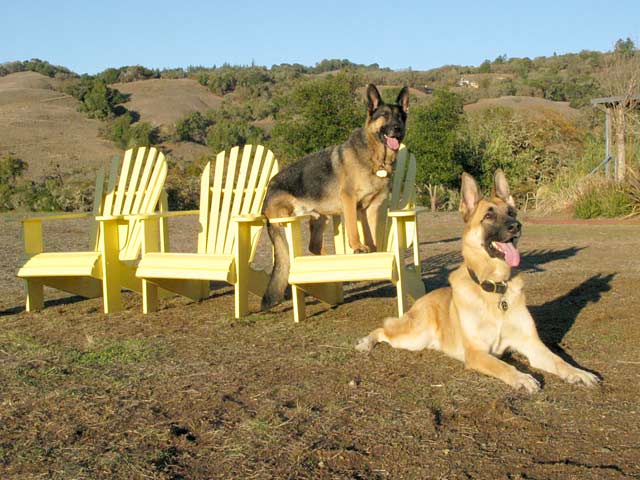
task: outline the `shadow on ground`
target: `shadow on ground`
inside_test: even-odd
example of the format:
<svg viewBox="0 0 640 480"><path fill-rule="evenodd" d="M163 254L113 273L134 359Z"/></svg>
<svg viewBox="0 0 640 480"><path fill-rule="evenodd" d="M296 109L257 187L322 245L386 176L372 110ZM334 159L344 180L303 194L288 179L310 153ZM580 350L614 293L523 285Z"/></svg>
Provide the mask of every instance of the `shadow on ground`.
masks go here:
<svg viewBox="0 0 640 480"><path fill-rule="evenodd" d="M560 296L541 305L529 307L534 318L541 338L547 345L558 345L573 326L580 312L588 305L600 301L603 293L611 290L611 283L616 273L594 275L578 285L565 294Z"/></svg>

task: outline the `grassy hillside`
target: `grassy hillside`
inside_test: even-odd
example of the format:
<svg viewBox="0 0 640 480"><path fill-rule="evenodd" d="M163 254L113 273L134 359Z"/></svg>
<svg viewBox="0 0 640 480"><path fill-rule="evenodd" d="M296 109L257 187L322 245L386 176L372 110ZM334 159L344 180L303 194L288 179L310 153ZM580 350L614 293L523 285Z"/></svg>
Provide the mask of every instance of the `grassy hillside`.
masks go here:
<svg viewBox="0 0 640 480"><path fill-rule="evenodd" d="M540 187L579 163L580 169L575 178L582 176L602 159L602 119L588 103L591 98L608 94L607 73L613 58L640 58L631 41L617 45L613 52L590 51L530 59L500 57L477 66L448 65L425 71L394 71L376 65L358 65L344 59L323 60L312 67L297 64L196 67L156 70L138 66L113 67L93 76L81 75L39 59L0 64L0 159L9 154L29 164L25 177L32 180L57 172L59 179L87 175L127 146L157 144L169 155L179 171L194 172L187 164L200 165L202 158L230 145L257 142L268 144L283 163L344 139L352 127L348 120L349 131L333 132L332 128L293 133L303 119L310 125L338 126L339 109L357 110L356 117L364 116L364 85L374 82L387 100L394 100L402 85L409 85L411 96L410 133L423 137L421 147L410 145L424 164L419 191L426 192L427 183L437 183L450 190L441 195L442 202L453 206L459 170L463 169L488 178L491 169L500 167L519 179L521 196L531 198ZM330 129L330 135L311 146L294 144L316 138ZM348 83L351 91L335 102L335 93ZM435 99L441 91L456 94L443 103ZM638 150L633 142L628 145L632 167ZM444 129L440 122L449 114L454 121ZM431 170L449 171L446 182ZM317 107L312 113L303 111L315 101Z"/></svg>
<svg viewBox="0 0 640 480"><path fill-rule="evenodd" d="M125 105L128 110L136 112L140 115L141 120L150 122L157 126L171 126L184 115L194 111L204 112L210 109L218 109L222 101L222 97L213 94L194 79L152 79L145 81L138 81L126 83L118 83L110 85L123 93L131 95L130 99Z"/></svg>
<svg viewBox="0 0 640 480"><path fill-rule="evenodd" d="M475 103L467 104L464 108L465 112L472 112L497 107L509 108L530 115L543 116L549 112L553 112L562 115L570 120L575 118L580 114L579 110L570 106L568 102L558 102L535 97L519 96L502 96L498 98L489 98L481 99Z"/></svg>
<svg viewBox="0 0 640 480"><path fill-rule="evenodd" d="M91 171L108 161L112 156L120 154L120 150L110 142L99 137L99 132L102 122L90 119L78 111L78 100L55 89L59 86L59 81L34 72L19 72L0 78L0 156L10 153L27 162L29 167L26 173L27 178L38 178L47 173L53 172L59 164L61 171L82 170Z"/></svg>

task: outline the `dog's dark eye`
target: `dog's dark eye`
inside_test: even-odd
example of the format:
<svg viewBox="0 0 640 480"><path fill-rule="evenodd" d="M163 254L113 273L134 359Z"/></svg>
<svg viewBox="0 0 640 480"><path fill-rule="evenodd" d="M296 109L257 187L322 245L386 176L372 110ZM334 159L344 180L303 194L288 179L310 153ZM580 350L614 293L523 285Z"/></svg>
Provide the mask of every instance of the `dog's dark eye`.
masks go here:
<svg viewBox="0 0 640 480"><path fill-rule="evenodd" d="M489 210L484 216L484 220L493 220L495 217L495 213L491 210Z"/></svg>
<svg viewBox="0 0 640 480"><path fill-rule="evenodd" d="M510 208L508 211L508 215L513 218L516 218L517 216L517 211L514 209Z"/></svg>

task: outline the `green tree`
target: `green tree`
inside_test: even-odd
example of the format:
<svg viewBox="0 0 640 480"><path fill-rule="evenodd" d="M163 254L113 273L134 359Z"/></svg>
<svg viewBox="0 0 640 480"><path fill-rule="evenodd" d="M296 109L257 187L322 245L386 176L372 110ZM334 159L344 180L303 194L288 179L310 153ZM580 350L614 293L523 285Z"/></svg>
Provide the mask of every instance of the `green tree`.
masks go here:
<svg viewBox="0 0 640 480"><path fill-rule="evenodd" d="M427 184L439 184L450 187L457 186L463 169L462 164L456 160L457 130L463 117L463 103L461 97L453 93L446 91L436 90L434 94L433 102L427 105L414 107L410 112L406 138L404 142L415 156L418 162L417 169L417 185L420 191L424 193Z"/></svg>
<svg viewBox="0 0 640 480"><path fill-rule="evenodd" d="M490 73L491 71L491 64L490 60L486 59L478 68L478 73Z"/></svg>
<svg viewBox="0 0 640 480"><path fill-rule="evenodd" d="M289 95L281 98L277 101L278 111L274 128L271 132L273 149L283 161L290 161L319 150L345 141L353 129L363 125L365 116L365 109L356 91L361 82L356 75L340 73L334 76L330 75L322 79L299 83Z"/></svg>
<svg viewBox="0 0 640 480"><path fill-rule="evenodd" d="M625 39L627 40L619 39L615 42L614 52L619 54L623 57L627 58L633 56L636 50L636 47L633 41L628 37Z"/></svg>
<svg viewBox="0 0 640 480"><path fill-rule="evenodd" d="M211 72L207 83L209 88L212 93L222 96L226 94L234 91L238 82L238 73L237 69L229 66L224 66Z"/></svg>
<svg viewBox="0 0 640 480"><path fill-rule="evenodd" d="M156 144L159 142L159 128L148 122L137 122L131 126L129 134L128 147L139 146L148 146Z"/></svg>
<svg viewBox="0 0 640 480"><path fill-rule="evenodd" d="M507 55L505 54L501 54L503 55L499 55L494 61L495 64L499 64L500 65L506 63L507 59Z"/></svg>
<svg viewBox="0 0 640 480"><path fill-rule="evenodd" d="M83 109L90 118L94 118L103 119L114 116L113 106L109 100L109 90L106 84L103 80L96 80L90 90L84 98L83 103Z"/></svg>
<svg viewBox="0 0 640 480"><path fill-rule="evenodd" d="M91 118L105 119L114 117L121 113L117 110L125 111L123 107L116 106L129 100L129 95L122 93L116 89L109 88L103 78L97 77L84 76L79 80L74 82L65 88L65 92L71 95L77 99L82 103L79 110L84 112Z"/></svg>
<svg viewBox="0 0 640 480"><path fill-rule="evenodd" d="M136 146L149 146L159 142L159 135L158 128L147 122L140 122L132 123L131 113L127 112L112 121L108 126L106 136L111 140L119 147L123 149Z"/></svg>
<svg viewBox="0 0 640 480"><path fill-rule="evenodd" d="M118 117L112 121L108 128L106 136L118 146L123 149L128 148L132 118L129 112L128 112Z"/></svg>
<svg viewBox="0 0 640 480"><path fill-rule="evenodd" d="M262 143L264 137L262 131L258 128L241 120L229 120L216 123L208 128L207 139L207 144L216 151L221 151L232 146L238 145L242 146L246 144L257 144Z"/></svg>
<svg viewBox="0 0 640 480"><path fill-rule="evenodd" d="M178 139L182 141L192 141L198 143L204 144L207 136L207 128L211 125L212 121L205 116L200 112L196 111L184 116L176 122L175 126Z"/></svg>
<svg viewBox="0 0 640 480"><path fill-rule="evenodd" d="M108 68L101 73L97 75L104 80L106 84L108 84L117 83L119 80L120 70L115 68Z"/></svg>

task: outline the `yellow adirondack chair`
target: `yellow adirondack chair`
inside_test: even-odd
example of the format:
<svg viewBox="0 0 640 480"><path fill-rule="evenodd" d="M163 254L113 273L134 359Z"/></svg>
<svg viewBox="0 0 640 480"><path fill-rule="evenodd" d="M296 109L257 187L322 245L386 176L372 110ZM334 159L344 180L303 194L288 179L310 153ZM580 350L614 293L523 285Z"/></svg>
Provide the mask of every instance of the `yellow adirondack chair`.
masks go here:
<svg viewBox="0 0 640 480"><path fill-rule="evenodd" d="M342 282L388 280L397 286L397 298L398 314L403 315L408 308L407 295L416 300L426 293L420 274L419 246L416 215L422 210L415 207L415 197L416 159L404 146L399 151L393 178L390 197L382 208L378 226L377 252L355 255L349 246L342 217L337 215L333 217L335 255L303 255L300 219L307 216L290 217L269 220L273 223L280 223L285 226L291 264L289 279L292 289L295 322L305 319L305 292L331 305L343 302ZM405 265L404 253L407 248L413 248L413 257L410 265ZM359 220L359 232L363 239L363 225Z"/></svg>
<svg viewBox="0 0 640 480"><path fill-rule="evenodd" d="M262 297L269 279L265 272L253 269L250 265L256 250L259 234L265 224L261 212L268 182L278 172L278 163L271 151L262 146L245 145L239 161L239 147L230 148L228 159L225 151L217 154L211 180L212 161L206 164L201 177L200 202L199 210L143 216L144 236L143 254L136 273L143 283L143 313L157 310L157 288L161 287L195 300L204 298L209 294L210 281L223 281L233 285L235 290L235 318L245 316L248 310L248 292ZM199 214L199 228L197 253L179 253L159 252L157 223L160 218L193 214Z"/></svg>
<svg viewBox="0 0 640 480"><path fill-rule="evenodd" d="M141 222L133 218L127 219L125 215L154 212L158 208L166 211L166 198L163 187L167 172L167 163L164 155L155 148L141 147L127 150L122 160L114 158L105 187L104 169L100 170L97 176L92 213L65 214L23 219L25 250L27 258L16 274L25 280L27 293L26 311L41 310L44 306L44 294L43 289L45 285L89 298L104 296L104 313L121 310L121 287L141 291L141 282L135 276L135 269L132 262L138 258L141 251L143 235ZM42 222L46 221L86 217L95 217L90 236L91 251L71 252L44 252ZM166 230L164 224L158 230L162 237L159 241L164 246L166 242Z"/></svg>

